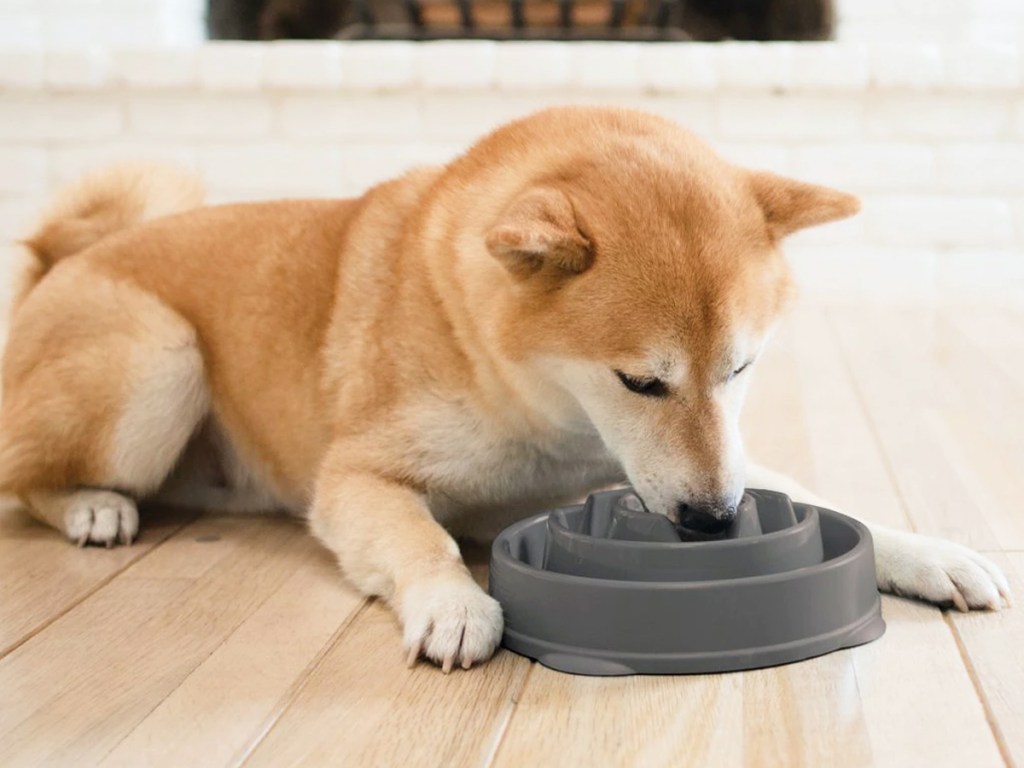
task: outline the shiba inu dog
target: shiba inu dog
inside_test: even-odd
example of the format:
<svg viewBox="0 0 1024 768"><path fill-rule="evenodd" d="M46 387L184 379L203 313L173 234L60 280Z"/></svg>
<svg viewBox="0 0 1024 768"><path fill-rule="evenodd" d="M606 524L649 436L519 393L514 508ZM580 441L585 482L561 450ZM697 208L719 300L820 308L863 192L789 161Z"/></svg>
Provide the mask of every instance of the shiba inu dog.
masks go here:
<svg viewBox="0 0 1024 768"><path fill-rule="evenodd" d="M389 601L401 623L410 664L423 656L448 670L488 659L502 636L501 608L471 578L449 531L500 525L502 509L520 516L626 479L634 484L650 510L695 531L712 532L730 524L744 485L780 490L803 502L819 503L808 490L746 461L737 423L751 368L794 292L779 243L795 230L852 215L859 205L849 194L731 165L682 127L645 113L605 108L564 108L545 111L498 129L446 167L418 169L352 200L294 201L203 207L197 181L167 169L122 168L96 174L60 193L27 244L32 263L16 300L4 359L0 438L0 489L18 495L34 515L79 544L129 544L140 527L136 501L156 496L233 509L282 508L303 516L358 589ZM986 558L951 542L874 528L879 586L957 608L997 608L1009 595L1002 573Z"/></svg>

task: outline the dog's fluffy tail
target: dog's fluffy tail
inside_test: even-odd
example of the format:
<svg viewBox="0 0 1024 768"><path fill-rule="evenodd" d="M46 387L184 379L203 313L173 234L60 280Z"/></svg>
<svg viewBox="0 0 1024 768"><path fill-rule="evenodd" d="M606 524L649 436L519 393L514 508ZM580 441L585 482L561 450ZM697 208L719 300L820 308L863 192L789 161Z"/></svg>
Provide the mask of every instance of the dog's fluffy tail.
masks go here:
<svg viewBox="0 0 1024 768"><path fill-rule="evenodd" d="M84 250L107 236L146 220L199 207L203 204L204 192L200 179L185 171L169 166L141 164L115 166L92 173L58 191L33 234L21 241L30 255L13 298L14 309L57 262Z"/></svg>

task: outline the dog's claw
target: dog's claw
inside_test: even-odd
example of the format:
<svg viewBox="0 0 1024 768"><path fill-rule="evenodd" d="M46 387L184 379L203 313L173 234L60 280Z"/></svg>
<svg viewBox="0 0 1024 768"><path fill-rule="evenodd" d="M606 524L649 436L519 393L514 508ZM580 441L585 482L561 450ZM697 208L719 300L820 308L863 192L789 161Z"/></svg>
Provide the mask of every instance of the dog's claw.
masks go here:
<svg viewBox="0 0 1024 768"><path fill-rule="evenodd" d="M454 661L454 655L449 655L444 657L442 668L442 672L446 675L450 673L453 667Z"/></svg>
<svg viewBox="0 0 1024 768"><path fill-rule="evenodd" d="M463 670L469 670L472 666L472 660L468 657L463 657L461 664Z"/></svg>
<svg viewBox="0 0 1024 768"><path fill-rule="evenodd" d="M76 542L76 546L80 548L84 548L87 542L90 534L86 532L79 536Z"/></svg>
<svg viewBox="0 0 1024 768"><path fill-rule="evenodd" d="M407 667L410 668L414 667L418 661L422 650L422 641L417 641L410 649L409 653L406 660Z"/></svg>
<svg viewBox="0 0 1024 768"><path fill-rule="evenodd" d="M954 590L951 597L953 604L958 611L966 613L970 611L970 609L964 597L958 590Z"/></svg>

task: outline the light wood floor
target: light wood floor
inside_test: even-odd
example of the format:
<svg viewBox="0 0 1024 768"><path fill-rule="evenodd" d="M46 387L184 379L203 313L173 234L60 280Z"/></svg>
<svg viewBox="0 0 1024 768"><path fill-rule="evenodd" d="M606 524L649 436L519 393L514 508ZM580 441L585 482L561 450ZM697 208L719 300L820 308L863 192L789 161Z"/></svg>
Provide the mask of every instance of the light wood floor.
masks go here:
<svg viewBox="0 0 1024 768"><path fill-rule="evenodd" d="M144 517L144 535L130 549L77 549L15 512L0 513L0 765L140 765L535 766L680 765L737 766L1024 766L1024 606L997 614L958 615L892 597L883 602L888 631L877 643L786 667L718 676L593 679L555 673L502 650L486 667L445 677L428 665L405 669L396 623L382 606L362 599L341 581L329 556L293 521L154 511ZM803 309L790 320L757 372L745 421L752 455L799 478L866 518L952 538L994 554L1024 604L1024 310Z"/></svg>

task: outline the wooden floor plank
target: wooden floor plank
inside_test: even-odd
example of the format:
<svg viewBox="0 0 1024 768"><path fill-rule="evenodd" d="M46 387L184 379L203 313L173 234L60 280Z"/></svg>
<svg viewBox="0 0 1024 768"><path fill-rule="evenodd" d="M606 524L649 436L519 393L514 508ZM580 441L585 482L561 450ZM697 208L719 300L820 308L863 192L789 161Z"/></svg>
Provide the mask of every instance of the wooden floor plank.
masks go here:
<svg viewBox="0 0 1024 768"><path fill-rule="evenodd" d="M308 681L244 765L249 766L340 765L363 766L457 766L481 764L488 753L507 706L516 693L530 663L504 650L488 663L470 672L457 670L445 677L437 668L423 662L412 669L405 668L397 624L389 609L376 602L364 610L311 674Z"/></svg>
<svg viewBox="0 0 1024 768"><path fill-rule="evenodd" d="M340 632L364 600L344 582L334 560L312 537L306 537L306 546L296 548L294 573L120 743L101 763L105 766L222 766L236 763L259 739L286 702L287 696L336 633Z"/></svg>
<svg viewBox="0 0 1024 768"><path fill-rule="evenodd" d="M267 518L207 517L185 528L167 543L168 548L189 538L211 538L208 552L219 561L198 579L137 578L117 578L0 661L0 765L35 765L46 762L86 765L97 763L165 699L292 575L296 567L295 557L308 549L307 533L294 521ZM218 548L233 548L226 557L217 557Z"/></svg>
<svg viewBox="0 0 1024 768"><path fill-rule="evenodd" d="M950 374L949 349L933 310L877 310L869 312L850 309L829 312L856 385L869 410L867 414L880 441L908 515L917 531L951 539L979 549L997 549L1000 541L991 526L979 513L974 493L953 470L953 458L945 452L935 428L939 414L950 409L978 407L976 393L959 387Z"/></svg>
<svg viewBox="0 0 1024 768"><path fill-rule="evenodd" d="M32 519L18 506L8 506L0 510L0 598L0 658L118 574L142 558L153 548L195 517L192 513L163 509L143 510L143 526L138 540L130 547L121 547L110 550L95 547L77 548L56 531Z"/></svg>
<svg viewBox="0 0 1024 768"><path fill-rule="evenodd" d="M878 641L851 650L875 765L896 768L915 765L943 768L998 766L1003 764L994 738L954 638L940 611L932 607L901 598L884 597L883 614L887 623L886 634Z"/></svg>
<svg viewBox="0 0 1024 768"><path fill-rule="evenodd" d="M1007 756L1017 765L1024 765L1024 609L1018 608L994 613L950 614L950 618L970 663ZM1003 568L1009 579L1019 606L1024 594L1024 551L994 555L994 559Z"/></svg>

